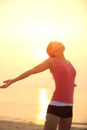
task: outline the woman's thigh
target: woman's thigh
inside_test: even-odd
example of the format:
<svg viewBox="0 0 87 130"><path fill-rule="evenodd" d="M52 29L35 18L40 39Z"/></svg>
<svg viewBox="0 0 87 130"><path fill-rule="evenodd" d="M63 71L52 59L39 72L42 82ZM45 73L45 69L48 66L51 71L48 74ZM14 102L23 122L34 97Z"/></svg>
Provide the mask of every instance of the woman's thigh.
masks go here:
<svg viewBox="0 0 87 130"><path fill-rule="evenodd" d="M44 130L56 130L57 126L59 122L60 118L56 116L51 114L47 114L45 123L44 128Z"/></svg>
<svg viewBox="0 0 87 130"><path fill-rule="evenodd" d="M68 118L60 118L59 126L59 130L70 130L72 122L72 117Z"/></svg>

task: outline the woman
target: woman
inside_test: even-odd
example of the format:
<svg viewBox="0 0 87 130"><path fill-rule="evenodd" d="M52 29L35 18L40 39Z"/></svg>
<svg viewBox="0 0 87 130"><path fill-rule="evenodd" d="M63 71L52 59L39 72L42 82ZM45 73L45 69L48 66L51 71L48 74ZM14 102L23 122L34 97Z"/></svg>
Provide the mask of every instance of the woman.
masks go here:
<svg viewBox="0 0 87 130"><path fill-rule="evenodd" d="M56 130L58 124L59 130L70 130L72 121L73 105L73 97L74 89L75 83L74 85L75 80L76 72L73 66L69 61L65 59L64 52L65 48L63 44L59 42L50 42L47 47L47 52L49 56L49 58L45 60L45 61L31 69L25 72L17 77L16 78L4 81L5 84L1 86L0 87L1 88L6 88L13 83L14 83L27 77L33 74L39 73L48 69L50 69L51 74L52 73L55 83L55 90L54 92L51 100L47 110L46 121L45 120L44 130Z"/></svg>

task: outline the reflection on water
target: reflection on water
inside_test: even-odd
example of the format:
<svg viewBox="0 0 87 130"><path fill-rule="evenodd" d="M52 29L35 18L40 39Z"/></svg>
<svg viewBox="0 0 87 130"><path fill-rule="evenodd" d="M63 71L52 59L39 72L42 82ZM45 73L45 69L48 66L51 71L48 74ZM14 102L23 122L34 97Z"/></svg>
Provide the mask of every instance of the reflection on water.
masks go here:
<svg viewBox="0 0 87 130"><path fill-rule="evenodd" d="M39 93L39 99L40 107L40 111L37 118L38 118L38 122L41 123L43 123L45 119L47 109L48 103L47 93L47 89L43 88L40 88Z"/></svg>
<svg viewBox="0 0 87 130"><path fill-rule="evenodd" d="M15 119L21 120L32 121L40 124L44 123L45 118L46 114L47 106L51 98L51 97L53 90L49 88L44 88L32 89L32 88L28 90L28 88L24 91L23 92L25 93L22 93L18 92L18 91L13 94L17 96L12 96L12 91L11 91L10 95L8 91L2 93L1 91L0 94L0 118L8 119L12 119L17 120ZM78 90L80 89L76 89L75 93L73 115L73 122L83 123L87 123L87 114L86 112L87 108L86 99L87 95L85 90L81 91ZM80 113L80 117L79 115Z"/></svg>
<svg viewBox="0 0 87 130"><path fill-rule="evenodd" d="M5 101L0 100L0 114L0 118L4 119L8 119L17 120L15 119L25 120L32 121L38 123L42 123L40 124L44 123L44 121L46 113L48 102L49 101L48 98L49 98L48 89L46 88L41 88L37 89L29 89L29 91L27 90L22 94L18 93L16 94L15 98L10 98L10 96L6 95L5 100ZM4 95L1 96L1 94L0 97L2 97L2 98L0 98L0 99L3 99L3 98ZM18 95L20 94L20 96ZM30 93L32 94L29 94Z"/></svg>

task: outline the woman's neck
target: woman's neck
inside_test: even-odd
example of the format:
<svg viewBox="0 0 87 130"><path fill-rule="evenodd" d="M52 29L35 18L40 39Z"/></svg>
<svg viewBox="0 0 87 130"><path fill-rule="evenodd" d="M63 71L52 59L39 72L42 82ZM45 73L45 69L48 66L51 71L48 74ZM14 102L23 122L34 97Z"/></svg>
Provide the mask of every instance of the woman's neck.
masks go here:
<svg viewBox="0 0 87 130"><path fill-rule="evenodd" d="M58 59L66 61L65 56L63 55L60 55L56 56Z"/></svg>
<svg viewBox="0 0 87 130"><path fill-rule="evenodd" d="M65 57L64 55L59 55L61 56L57 56L55 57L66 63L70 63Z"/></svg>

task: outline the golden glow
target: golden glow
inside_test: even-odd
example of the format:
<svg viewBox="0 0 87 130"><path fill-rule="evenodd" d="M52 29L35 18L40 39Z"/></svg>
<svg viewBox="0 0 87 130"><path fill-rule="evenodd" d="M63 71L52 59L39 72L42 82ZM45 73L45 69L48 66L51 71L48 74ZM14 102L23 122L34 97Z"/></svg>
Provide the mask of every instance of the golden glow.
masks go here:
<svg viewBox="0 0 87 130"><path fill-rule="evenodd" d="M40 105L40 112L38 116L38 120L40 120L37 122L42 123L43 123L44 119L45 119L46 113L48 102L46 89L45 88L41 88L40 91L40 97L39 101Z"/></svg>
<svg viewBox="0 0 87 130"><path fill-rule="evenodd" d="M43 60L47 57L46 52L46 47L48 43L52 40L56 40L60 41L64 43L66 48L65 55L74 65L77 71L77 77L76 82L77 86L75 94L75 107L76 105L74 120L78 121L87 121L87 115L86 110L87 106L85 100L87 98L86 91L87 88L86 83L87 82L85 77L87 77L87 20L87 4L86 0L64 0L66 1L58 0L51 1L49 0L21 0L1 0L0 3L0 54L1 52L0 58L1 62L0 63L0 75L1 73L0 79L1 83L11 77L15 78L17 76L23 72L33 67L39 63L38 60ZM20 117L20 109L26 115L25 117L31 118L35 117L35 121L39 112L38 120L44 120L46 112L47 102L48 104L47 97L47 93L45 89L40 89L39 95L40 101L40 107L38 111L38 105L36 106L36 102L38 102L36 88L34 87L38 86L36 79L32 76L22 82L18 82L18 85L14 84L15 87L11 87L5 90L0 90L0 110L1 108L0 116L10 116L13 112L13 119L16 115ZM43 88L44 88L44 81L46 81L47 87L53 86L53 82L49 83L49 79L48 72L45 72L45 77L43 81L43 76L41 77L39 82ZM25 111L25 102L31 104L33 103L36 107L29 105ZM20 107L18 109L12 109L12 105ZM35 100L31 97L33 93ZM78 119L78 115L80 112L80 118ZM14 99L13 95L17 95ZM36 77L40 77L37 74ZM77 109L78 105L80 109ZM7 102L7 107L5 106ZM22 106L19 104L22 103Z"/></svg>
<svg viewBox="0 0 87 130"><path fill-rule="evenodd" d="M38 49L35 49L34 47L34 53L36 54L34 54L36 58L37 59L41 61L45 60L48 56L46 52L46 50L44 46L40 46L39 44ZM36 50L36 51L35 52L35 50Z"/></svg>

